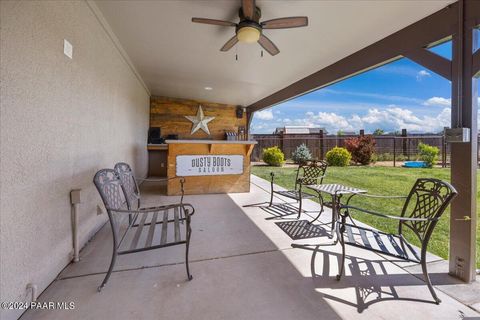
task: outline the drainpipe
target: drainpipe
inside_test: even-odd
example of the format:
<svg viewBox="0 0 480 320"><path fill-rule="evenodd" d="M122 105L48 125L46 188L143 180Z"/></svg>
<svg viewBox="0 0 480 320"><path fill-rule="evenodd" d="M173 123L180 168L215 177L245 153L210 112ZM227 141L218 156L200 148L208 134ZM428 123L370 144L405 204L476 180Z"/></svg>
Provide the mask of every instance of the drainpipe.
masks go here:
<svg viewBox="0 0 480 320"><path fill-rule="evenodd" d="M75 189L70 191L70 197L72 208L72 226L73 248L73 261L77 263L80 259L79 258L79 252L78 229L78 208L81 201L80 192L82 191L79 189Z"/></svg>

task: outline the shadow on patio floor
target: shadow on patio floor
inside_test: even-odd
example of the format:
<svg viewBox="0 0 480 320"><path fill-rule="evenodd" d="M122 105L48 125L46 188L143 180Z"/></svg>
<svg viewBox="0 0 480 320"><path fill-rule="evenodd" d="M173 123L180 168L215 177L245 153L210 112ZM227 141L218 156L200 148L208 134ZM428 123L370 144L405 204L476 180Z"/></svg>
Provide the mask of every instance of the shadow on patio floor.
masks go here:
<svg viewBox="0 0 480 320"><path fill-rule="evenodd" d="M310 226L303 220L298 221L280 216L278 221L271 221L272 214L263 208L242 206L252 203L269 200L269 193L252 183L252 192L240 194L188 196L186 202L192 203L197 209L192 222L191 268L194 279L187 283L183 264L185 252L179 247L124 256L120 259L108 285L100 294L95 291L108 266L112 245L110 228L107 224L81 252L81 261L66 268L55 282L39 297L39 301L75 301L76 310L28 310L23 319L177 319L304 319L393 319L397 318L420 319L428 318L459 319L463 315L478 316L476 312L442 293L443 303L438 306L422 300L429 297L427 288L421 281L392 263L379 260L379 256L352 249L347 266L347 275L339 282L334 278L338 269L338 246L330 245L321 250L319 244L330 240L318 225ZM177 202L179 198L160 196L150 188L145 188L146 204ZM319 204L307 201L304 206L305 210L315 210ZM313 247L292 247L293 240L297 246L307 241L315 243ZM286 210L293 210L285 203ZM329 213L324 217L328 221Z"/></svg>
<svg viewBox="0 0 480 320"><path fill-rule="evenodd" d="M319 249L324 246L331 246L330 244L322 245L302 245L292 244L293 248L302 249L312 251L310 267L313 280L317 289L326 288L336 290L350 288L354 288L356 300L355 302L344 299L336 295L328 294L324 294L325 298L354 307L361 313L373 304L381 302L392 301L406 301L426 303L435 305L435 303L427 294L425 299L413 298L408 295L400 295L398 291L398 287L427 286L423 281L423 274L413 274L403 273L389 272L387 264L403 261L376 259L365 259L357 256L349 255L346 256L346 268L348 268L346 273L339 281L332 273L332 264L337 267L335 271L340 268L341 254L330 251ZM441 274L429 273L434 285L451 284L457 280L449 276L442 273ZM320 269L316 261L319 255L322 262Z"/></svg>
<svg viewBox="0 0 480 320"><path fill-rule="evenodd" d="M276 225L281 229L293 240L297 240L313 238L322 237L329 237L330 233L323 228L319 226L314 224L310 224L308 220L300 220L296 221L287 221L275 222Z"/></svg>

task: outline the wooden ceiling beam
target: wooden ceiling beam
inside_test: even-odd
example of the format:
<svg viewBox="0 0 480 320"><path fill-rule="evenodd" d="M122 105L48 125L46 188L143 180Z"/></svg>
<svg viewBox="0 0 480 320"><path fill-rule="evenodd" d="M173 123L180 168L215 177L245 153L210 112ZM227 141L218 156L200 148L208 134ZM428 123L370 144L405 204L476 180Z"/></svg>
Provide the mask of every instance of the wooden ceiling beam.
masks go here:
<svg viewBox="0 0 480 320"><path fill-rule="evenodd" d="M473 54L472 59L472 77L480 76L480 49L479 49Z"/></svg>
<svg viewBox="0 0 480 320"><path fill-rule="evenodd" d="M452 65L451 61L428 50L424 48L420 48L415 50L412 50L403 54L403 56L415 62L436 73L448 80L452 81Z"/></svg>

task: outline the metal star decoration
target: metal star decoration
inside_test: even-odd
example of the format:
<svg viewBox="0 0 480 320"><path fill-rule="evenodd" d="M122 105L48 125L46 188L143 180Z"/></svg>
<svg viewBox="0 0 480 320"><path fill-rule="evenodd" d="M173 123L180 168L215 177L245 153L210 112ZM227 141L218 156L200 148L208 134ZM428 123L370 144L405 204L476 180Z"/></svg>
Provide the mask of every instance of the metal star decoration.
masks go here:
<svg viewBox="0 0 480 320"><path fill-rule="evenodd" d="M211 121L216 118L214 117L208 116L204 116L203 110L201 105L199 105L196 116L184 116L193 123L192 126L191 135L193 135L197 130L201 129L205 132L210 135L210 134L207 123Z"/></svg>

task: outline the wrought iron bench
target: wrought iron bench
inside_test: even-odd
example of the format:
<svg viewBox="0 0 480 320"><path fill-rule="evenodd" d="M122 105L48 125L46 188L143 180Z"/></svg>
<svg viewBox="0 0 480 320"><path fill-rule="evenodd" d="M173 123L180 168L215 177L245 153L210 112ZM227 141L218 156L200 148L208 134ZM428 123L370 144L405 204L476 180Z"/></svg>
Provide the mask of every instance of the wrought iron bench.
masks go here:
<svg viewBox="0 0 480 320"><path fill-rule="evenodd" d="M318 185L322 184L328 166L325 161L309 160L304 163L300 164L296 172L295 185L293 190L274 190L274 182L275 174L271 171L271 194L269 206L273 206L273 196L276 194L295 200L299 203L298 208L298 214L297 219L299 219L302 212L302 199L306 199L315 198L316 196L303 191L303 186L314 185Z"/></svg>
<svg viewBox="0 0 480 320"><path fill-rule="evenodd" d="M452 200L458 192L448 183L437 179L422 178L417 180L413 186L408 196L402 197L377 196L362 194L357 196L384 199L401 198L405 199L400 216L393 216L375 212L346 204L340 207L338 226L339 239L342 247L342 257L340 270L336 280L340 280L344 271L345 259L345 245L351 245L403 260L421 264L424 278L436 305L442 302L437 296L431 283L427 270L426 258L428 243L438 221ZM398 234L392 234L356 225L351 217L353 211L360 212L398 221ZM421 244L420 251L407 242L404 236L404 228L411 230L418 238ZM347 223L347 218L351 219L352 223Z"/></svg>
<svg viewBox="0 0 480 320"><path fill-rule="evenodd" d="M115 166L115 170L109 169L98 170L93 180L96 187L99 192L108 214L113 237L113 251L110 265L106 275L97 291L101 291L108 281L115 265L117 256L127 254L185 244L186 246L185 261L188 280L192 279L189 268L189 248L191 233L191 217L194 213L193 206L182 202L175 204L144 208L140 207L140 194L137 183L128 164L120 163ZM182 201L184 179L180 178L180 182L182 186ZM161 228L156 227L161 224Z"/></svg>
<svg viewBox="0 0 480 320"><path fill-rule="evenodd" d="M136 209L141 208L141 199L140 190L137 181L146 182L165 182L170 180L179 179L181 186L181 196L180 203L183 203L184 193L184 183L185 181L183 177L164 178L156 179L148 179L135 178L132 170L129 164L121 162L114 165L114 170L118 175L122 184L122 189L126 198L128 208L132 210ZM131 214L129 218L131 222Z"/></svg>

